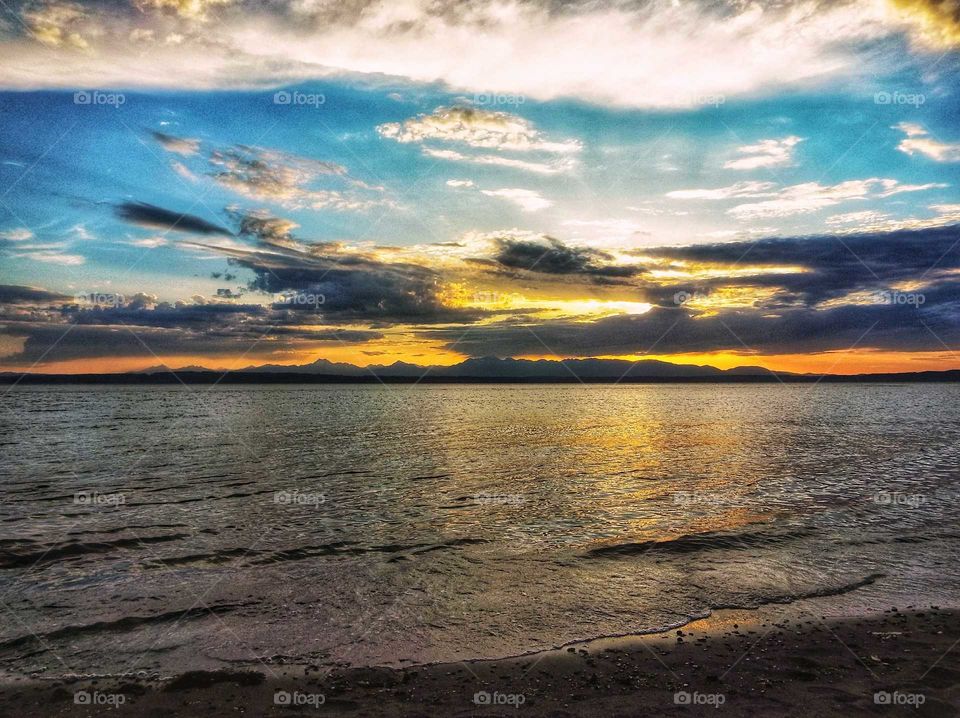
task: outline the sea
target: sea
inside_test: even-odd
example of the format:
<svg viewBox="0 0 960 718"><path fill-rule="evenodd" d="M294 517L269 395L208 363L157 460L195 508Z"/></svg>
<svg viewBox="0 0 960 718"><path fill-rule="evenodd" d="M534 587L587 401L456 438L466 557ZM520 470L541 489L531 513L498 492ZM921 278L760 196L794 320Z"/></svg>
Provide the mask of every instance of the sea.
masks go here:
<svg viewBox="0 0 960 718"><path fill-rule="evenodd" d="M0 407L0 673L49 677L92 674L170 676L190 670L304 664L322 671L345 666L391 666L512 656L593 638L651 632L677 627L722 608L805 607L818 615L857 615L910 606L957 606L960 589L960 386L953 384L857 384L399 385L17 386L6 390Z"/></svg>

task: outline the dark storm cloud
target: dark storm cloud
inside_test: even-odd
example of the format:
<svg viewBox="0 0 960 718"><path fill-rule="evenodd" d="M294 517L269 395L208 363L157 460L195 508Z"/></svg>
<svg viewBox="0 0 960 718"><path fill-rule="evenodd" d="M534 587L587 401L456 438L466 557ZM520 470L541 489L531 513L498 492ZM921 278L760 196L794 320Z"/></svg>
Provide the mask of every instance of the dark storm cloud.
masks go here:
<svg viewBox="0 0 960 718"><path fill-rule="evenodd" d="M68 301L73 298L66 295L34 287L13 285L0 285L0 304L30 304Z"/></svg>
<svg viewBox="0 0 960 718"><path fill-rule="evenodd" d="M551 320L475 327L466 338L444 329L426 335L455 342L457 350L476 356L491 354L506 356L543 353L545 345L558 355L583 356L618 354L747 351L772 354L867 348L894 351L942 351L960 348L960 230L956 226L884 233L763 239L758 241L643 249L636 252L680 268L757 267L757 274L716 276L659 284L640 278L635 282L639 296L655 305L647 314L613 316L593 321ZM683 305L692 293L706 295L735 288L773 290L772 296L758 295L753 306L707 310L701 304ZM798 267L801 272L764 271L776 267Z"/></svg>
<svg viewBox="0 0 960 718"><path fill-rule="evenodd" d="M115 307L71 308L66 312L71 322L84 325L117 325L208 329L240 323L249 323L259 319L268 317L270 311L261 305L248 305L221 303L172 305L167 303L161 303L151 306L135 299L125 305Z"/></svg>
<svg viewBox="0 0 960 718"><path fill-rule="evenodd" d="M0 287L0 304L6 305L5 334L28 338L22 353L6 362L34 362L71 323L75 329L47 359L109 355L142 356L125 336L128 327L156 342L155 353L225 353L241 351L266 334L278 349L301 348L320 341L361 342L383 338L379 328L410 324L416 337L446 342L450 349L475 356L541 354L546 350L564 356L730 351L775 354L863 348L904 351L940 351L960 348L960 231L953 227L875 234L805 237L639 250L629 275L618 276L617 298L651 302L655 307L645 314L543 319L512 309L485 310L451 306L448 287L460 277L448 265L426 266L431 255L388 253L329 242L309 244L295 237L292 223L265 213L230 213L248 246L217 247L195 241L183 244L215 252L254 274L247 290L272 296L269 305L198 301L166 304L141 294L112 306L86 306L38 288ZM468 278L526 270L525 283L594 285L624 267L605 251L569 247L558 240L495 239L489 254L465 265ZM720 294L731 289L756 297L751 307L681 301L684 293ZM650 270L664 267L690 270L699 279L658 284ZM774 267L800 268L799 272L776 271ZM732 270L755 269L748 277Z"/></svg>
<svg viewBox="0 0 960 718"><path fill-rule="evenodd" d="M317 348L317 342L329 342L338 345L363 343L381 338L378 332L358 330L323 330L312 332L261 323L243 329L235 327L195 327L129 326L122 322L113 324L8 323L0 331L1 335L25 339L22 351L2 358L4 364L12 365L110 357L146 357L172 355L236 356L254 349L272 352Z"/></svg>
<svg viewBox="0 0 960 718"><path fill-rule="evenodd" d="M772 273L746 277L726 277L700 281L699 286L706 289L731 286L772 287L782 289L781 299L791 299L812 305L857 291L885 288L891 284L905 281L930 280L946 272L960 268L960 226L880 233L763 239L755 242L738 242L646 249L637 252L650 256L692 262L736 266L798 266L806 270L801 273ZM688 288L678 284L676 290Z"/></svg>
<svg viewBox="0 0 960 718"><path fill-rule="evenodd" d="M538 272L548 274L582 274L608 278L633 276L641 271L640 267L603 264L610 261L614 258L607 253L595 249L571 247L552 237L545 237L543 242L509 237L502 237L495 240L498 250L493 259L505 268Z"/></svg>
<svg viewBox="0 0 960 718"><path fill-rule="evenodd" d="M232 232L221 226L214 224L194 215L172 211L167 209L143 202L124 202L116 205L114 209L117 216L124 221L140 226L165 230L208 235L233 236Z"/></svg>
<svg viewBox="0 0 960 718"><path fill-rule="evenodd" d="M753 351L764 354L799 353L867 348L901 351L939 351L960 346L960 287L954 286L949 293L952 300L949 305L916 308L908 305L848 305L821 311L800 307L773 313L751 310L724 310L712 315L697 315L683 308L656 307L644 315L618 315L591 322L560 320L508 326L475 327L464 338L451 330L427 332L428 337L448 340L450 347L472 356L542 354L546 350L561 356L585 356L652 353L659 354L719 351Z"/></svg>
<svg viewBox="0 0 960 718"><path fill-rule="evenodd" d="M233 216L240 226L240 236L256 239L259 246L250 250L215 247L209 248L227 256L234 265L244 267L255 273L250 290L275 295L275 306L295 311L321 311L327 321L366 321L379 324L408 323L472 322L485 315L481 310L449 307L443 300L445 285L441 273L423 265L406 262L384 262L372 255L348 250L337 243L303 244L292 235L294 225L286 220L261 213L243 213L235 212Z"/></svg>
<svg viewBox="0 0 960 718"><path fill-rule="evenodd" d="M254 254L234 258L236 263L253 271L255 276L251 289L295 299L280 299L280 303L292 309L315 310L311 297L322 297L321 311L328 320L404 323L470 322L482 316L481 311L452 308L445 305L442 296L444 287L439 274L422 266L401 263L389 264L355 257L319 256L285 257L281 259Z"/></svg>
<svg viewBox="0 0 960 718"><path fill-rule="evenodd" d="M11 313L0 303L0 335L25 340L21 351L2 358L5 364L27 364L39 361L51 362L75 359L111 357L141 357L197 354L223 356L242 354L254 347L270 352L314 349L319 342L334 342L338 344L358 344L382 338L382 334L373 330L314 326L324 324L322 314L307 322L302 313L282 308L226 303L157 303L146 295L138 295L116 306L91 306L76 302L62 303L62 298L48 304L47 311ZM120 295L102 295L103 299Z"/></svg>
<svg viewBox="0 0 960 718"><path fill-rule="evenodd" d="M228 356L240 354L255 346L265 349L290 348L290 344L270 341L265 333L247 335L225 334L215 331L202 331L143 326L103 325L24 324L6 326L4 334L26 339L21 351L4 359L5 364L18 364L112 357L146 357L170 355L205 355Z"/></svg>

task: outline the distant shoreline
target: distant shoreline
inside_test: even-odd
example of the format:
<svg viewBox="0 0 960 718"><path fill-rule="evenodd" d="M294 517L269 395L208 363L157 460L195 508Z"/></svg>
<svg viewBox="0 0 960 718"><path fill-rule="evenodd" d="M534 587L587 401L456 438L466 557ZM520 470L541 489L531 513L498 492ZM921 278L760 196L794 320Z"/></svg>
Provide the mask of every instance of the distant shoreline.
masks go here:
<svg viewBox="0 0 960 718"><path fill-rule="evenodd" d="M745 384L879 383L960 383L960 370L922 372L845 375L822 375L772 374L705 376L674 376L626 377L621 379L609 377L505 377L467 376L382 376L373 374L353 376L282 372L233 372L197 371L179 372L83 374L0 374L0 385L75 384L138 385L216 384L496 384Z"/></svg>

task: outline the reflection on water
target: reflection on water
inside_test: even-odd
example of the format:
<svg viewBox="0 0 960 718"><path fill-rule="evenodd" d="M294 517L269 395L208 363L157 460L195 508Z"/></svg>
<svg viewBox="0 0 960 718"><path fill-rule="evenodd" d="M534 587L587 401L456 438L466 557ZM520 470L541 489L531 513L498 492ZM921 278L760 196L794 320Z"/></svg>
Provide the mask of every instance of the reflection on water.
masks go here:
<svg viewBox="0 0 960 718"><path fill-rule="evenodd" d="M951 603L959 535L956 493L960 447L960 388L952 385L708 386L395 386L129 387L17 387L4 398L0 473L0 598L13 612L0 626L0 669L54 673L148 669L165 673L232 662L394 663L510 654L597 635L617 634L677 624L717 606L751 606L809 595L846 610L925 602Z"/></svg>

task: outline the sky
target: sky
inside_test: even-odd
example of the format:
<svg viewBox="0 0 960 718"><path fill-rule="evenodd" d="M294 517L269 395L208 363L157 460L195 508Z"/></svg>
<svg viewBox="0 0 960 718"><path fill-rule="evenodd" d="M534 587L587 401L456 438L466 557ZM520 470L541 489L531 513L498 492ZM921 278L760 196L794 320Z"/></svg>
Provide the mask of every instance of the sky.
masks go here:
<svg viewBox="0 0 960 718"><path fill-rule="evenodd" d="M332 360L364 366L402 362L441 366L480 356L539 358L611 357L833 373L960 368L960 7L956 0L720 1L399 0L387 4L362 0L115 0L79 3L31 1L0 6L0 371L75 372L128 371L157 365L226 368Z"/></svg>

